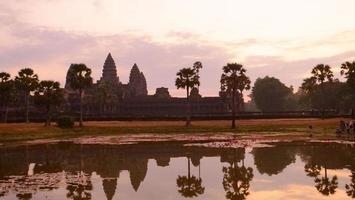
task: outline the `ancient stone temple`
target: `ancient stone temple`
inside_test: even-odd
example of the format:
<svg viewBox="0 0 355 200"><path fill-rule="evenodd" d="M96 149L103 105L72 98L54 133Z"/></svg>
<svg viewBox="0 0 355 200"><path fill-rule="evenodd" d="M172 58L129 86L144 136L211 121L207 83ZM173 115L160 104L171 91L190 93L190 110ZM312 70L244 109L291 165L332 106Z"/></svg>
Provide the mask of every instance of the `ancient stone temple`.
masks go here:
<svg viewBox="0 0 355 200"><path fill-rule="evenodd" d="M145 117L178 117L185 116L186 112L186 98L171 97L168 88L161 87L156 89L156 93L152 95L148 95L147 84L146 79L143 73L139 68L137 64L133 64L130 73L129 82L125 84L121 82L117 74L117 69L116 64L111 54L109 53L103 65L102 76L91 88L85 91L84 100L85 106L85 117L98 118ZM195 116L201 116L222 115L229 112L228 105L224 98L219 96L213 97L202 97L197 88L192 88L190 95L191 112ZM65 110L68 112L79 112L79 97L76 91L72 91L67 83L65 87L66 95L65 94L66 102Z"/></svg>
<svg viewBox="0 0 355 200"><path fill-rule="evenodd" d="M129 82L126 87L126 90L125 97L130 97L147 96L148 94L146 80L144 75L142 71L141 73L137 65L138 64L134 64L131 70L129 78Z"/></svg>
<svg viewBox="0 0 355 200"><path fill-rule="evenodd" d="M99 82L103 82L113 84L119 84L119 78L117 75L117 71L115 63L111 55L111 53L109 53L104 63L103 69L102 72L102 76Z"/></svg>

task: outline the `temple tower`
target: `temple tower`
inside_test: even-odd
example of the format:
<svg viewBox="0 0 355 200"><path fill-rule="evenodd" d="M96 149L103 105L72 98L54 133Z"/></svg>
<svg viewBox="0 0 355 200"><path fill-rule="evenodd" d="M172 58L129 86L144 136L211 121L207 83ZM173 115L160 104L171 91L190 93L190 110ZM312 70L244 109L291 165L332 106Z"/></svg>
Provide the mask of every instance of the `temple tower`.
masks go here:
<svg viewBox="0 0 355 200"><path fill-rule="evenodd" d="M115 63L111 55L111 53L109 53L106 59L104 64L102 73L102 77L100 80L101 83L102 81L108 83L118 84L119 82L119 78L117 75L117 71Z"/></svg>
<svg viewBox="0 0 355 200"><path fill-rule="evenodd" d="M128 86L130 91L130 96L132 97L139 96L143 96L148 94L146 80L144 75L142 71L141 73L137 65L138 64L134 64L131 70L129 80Z"/></svg>

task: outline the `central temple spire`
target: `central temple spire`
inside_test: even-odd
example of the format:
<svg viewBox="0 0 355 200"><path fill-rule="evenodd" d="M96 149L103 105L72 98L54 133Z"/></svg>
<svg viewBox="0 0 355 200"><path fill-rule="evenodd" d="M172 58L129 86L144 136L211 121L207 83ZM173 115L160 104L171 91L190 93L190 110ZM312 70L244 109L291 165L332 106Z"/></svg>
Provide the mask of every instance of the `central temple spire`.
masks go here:
<svg viewBox="0 0 355 200"><path fill-rule="evenodd" d="M103 68L102 79L100 79L106 82L113 83L118 83L119 81L119 79L117 75L117 71L115 63L112 57L111 53L109 53L105 61Z"/></svg>

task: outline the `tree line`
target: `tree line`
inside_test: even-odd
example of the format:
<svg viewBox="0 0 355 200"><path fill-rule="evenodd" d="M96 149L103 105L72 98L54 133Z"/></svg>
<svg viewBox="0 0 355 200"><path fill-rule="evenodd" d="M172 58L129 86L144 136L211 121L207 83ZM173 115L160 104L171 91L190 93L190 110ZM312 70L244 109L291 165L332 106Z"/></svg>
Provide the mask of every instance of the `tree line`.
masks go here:
<svg viewBox="0 0 355 200"><path fill-rule="evenodd" d="M303 80L301 87L295 93L292 86L288 87L277 78L267 76L263 78L258 78L255 82L250 95L251 99L251 103L255 104L257 109L263 112L294 111L301 110L316 110L321 111L322 118L324 118L325 110L332 110L337 112L350 110L354 115L355 93L355 61L351 62L346 62L342 64L340 74L344 77L346 81L342 82L338 79L334 79L334 74L332 69L329 65L319 64L312 68L311 72L311 76ZM251 83L250 79L246 74L247 70L239 63L227 63L222 69L222 73L220 81L221 87L220 96L228 101L232 115L232 128L236 127L235 119L237 112L244 111L245 104L243 92L251 89ZM189 102L189 91L196 86L200 86L199 75L199 71L202 67L201 62L196 62L192 67L179 70L177 74L176 83L177 89L181 88L186 89L187 94L186 98L187 106L186 127L191 124L191 114Z"/></svg>
<svg viewBox="0 0 355 200"><path fill-rule="evenodd" d="M20 70L16 76L12 79L10 74L6 72L0 72L0 103L3 113L3 122L7 122L8 115L10 104L14 105L15 103L24 105L24 114L26 123L29 123L29 116L30 100L39 109L43 110L46 114L45 126L50 126L53 113L58 111L59 106L64 102L64 89L60 87L60 83L52 80L39 80L38 75L30 68L25 68ZM72 64L68 74L68 83L72 89L78 91L80 97L80 118L79 123L81 127L83 124L83 109L82 102L84 90L91 86L92 82L91 71L85 64Z"/></svg>
<svg viewBox="0 0 355 200"><path fill-rule="evenodd" d="M247 71L243 65L239 63L228 63L222 67L222 71L220 80L221 88L220 96L228 102L232 116L232 128L236 127L235 120L237 113L244 110L244 92L251 89L251 102L255 103L256 107L263 112L283 111L306 110L314 109L322 111L323 118L325 110L344 110L349 109L353 110L355 99L355 61L352 62L346 62L342 64L340 74L344 77L346 81L342 82L334 78L334 74L330 65L320 64L314 67L311 72L311 76L303 80L301 87L295 93L292 86L288 87L277 78L267 76L256 80L252 89L250 79L247 75ZM20 70L16 76L12 79L10 74L5 72L0 72L0 103L3 113L3 121L6 122L10 104L14 102L20 102L24 107L25 122L29 123L29 113L30 101L32 100L34 105L46 112L46 126L50 126L52 114L57 111L59 107L64 101L64 91L60 86L60 82L49 80L44 80L40 81L37 74L31 68L25 68ZM186 89L186 126L191 126L191 120L190 91L195 87L200 87L200 75L199 73L203 66L201 62L197 61L190 67L180 69L177 73L175 83L177 89ZM86 90L92 86L93 82L91 75L91 69L84 64L72 64L67 75L67 80L70 88L78 93L80 97L80 111L79 124L83 127L83 98Z"/></svg>
<svg viewBox="0 0 355 200"><path fill-rule="evenodd" d="M334 74L333 70L329 65L321 64L316 65L311 71L311 76L304 79L299 89L295 93L293 87L288 87L279 80L273 77L267 77L257 79L252 90L251 97L252 101L260 111L265 112L308 110L315 110L321 112L321 116L325 118L325 111L333 111L346 113L353 112L355 100L355 61L342 63L340 74L346 81L342 82L338 79L334 78Z"/></svg>

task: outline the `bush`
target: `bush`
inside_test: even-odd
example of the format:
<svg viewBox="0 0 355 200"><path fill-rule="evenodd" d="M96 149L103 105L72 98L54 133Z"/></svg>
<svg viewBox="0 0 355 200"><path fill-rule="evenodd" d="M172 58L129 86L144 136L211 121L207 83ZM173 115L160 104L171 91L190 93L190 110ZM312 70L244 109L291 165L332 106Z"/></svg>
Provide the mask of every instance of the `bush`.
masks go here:
<svg viewBox="0 0 355 200"><path fill-rule="evenodd" d="M73 117L69 116L60 116L59 118L58 116L57 123L58 127L63 128L72 128L74 127L74 123L75 121Z"/></svg>

